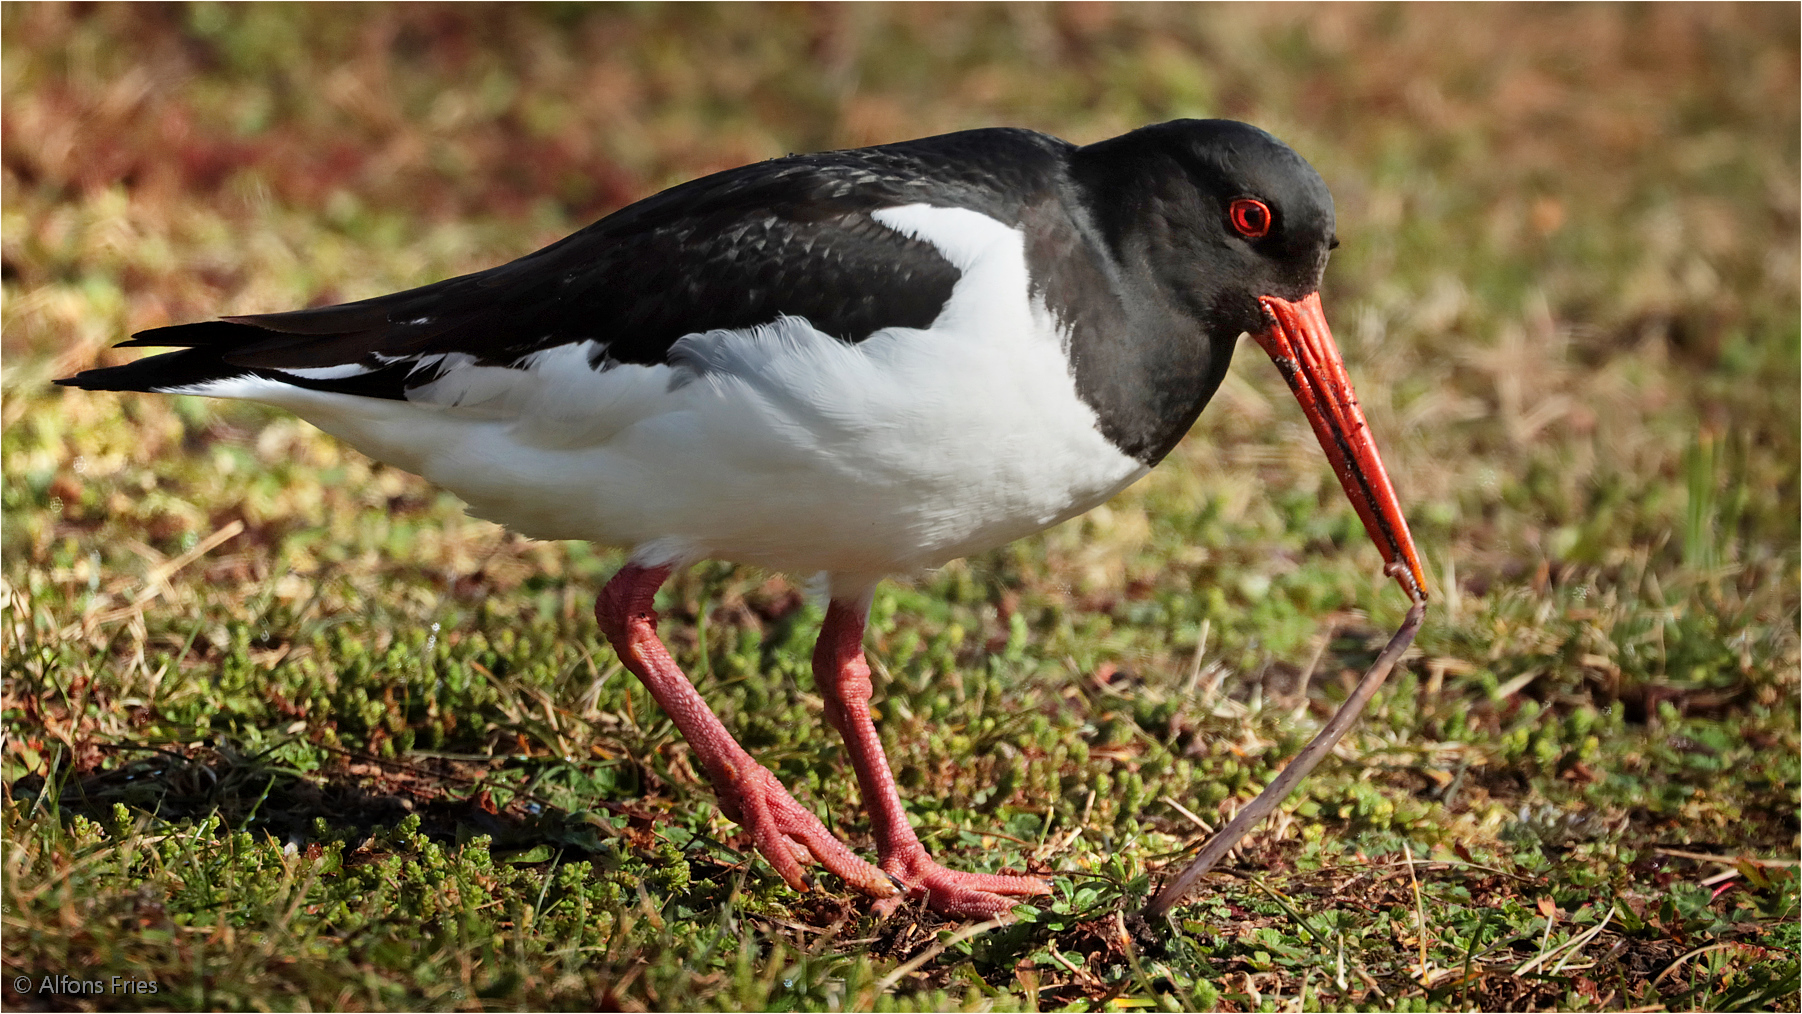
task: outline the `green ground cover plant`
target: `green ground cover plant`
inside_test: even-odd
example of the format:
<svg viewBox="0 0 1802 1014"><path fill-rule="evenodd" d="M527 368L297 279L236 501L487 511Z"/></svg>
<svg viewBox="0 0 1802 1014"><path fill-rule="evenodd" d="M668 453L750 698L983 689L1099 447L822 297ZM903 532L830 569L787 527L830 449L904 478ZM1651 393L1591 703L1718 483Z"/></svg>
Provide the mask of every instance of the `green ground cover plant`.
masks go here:
<svg viewBox="0 0 1802 1014"><path fill-rule="evenodd" d="M1795 5L1613 7L40 5L0 4L4 517L0 582L0 961L8 1009L1361 1009L1798 1009L1798 429L1798 19ZM1174 116L1228 116L1262 124L1309 157L1336 192L1341 226L1324 300L1436 586L1417 646L1337 753L1161 927L1134 920L1147 895L1317 730L1405 611L1276 372L1249 348L1187 441L1147 479L1089 515L1007 548L882 586L869 635L882 736L924 841L950 865L1046 874L1056 896L1007 925L962 925L906 908L882 920L829 878L804 896L784 887L718 811L674 729L596 636L591 597L622 557L587 545L531 543L466 517L455 499L259 406L54 389L50 379L131 355L107 347L142 327L375 295L515 258L660 187L753 159L994 124L1028 125L1084 142ZM659 598L671 649L746 746L852 844L868 849L852 777L822 716L807 662L820 615L798 578L704 563Z"/></svg>

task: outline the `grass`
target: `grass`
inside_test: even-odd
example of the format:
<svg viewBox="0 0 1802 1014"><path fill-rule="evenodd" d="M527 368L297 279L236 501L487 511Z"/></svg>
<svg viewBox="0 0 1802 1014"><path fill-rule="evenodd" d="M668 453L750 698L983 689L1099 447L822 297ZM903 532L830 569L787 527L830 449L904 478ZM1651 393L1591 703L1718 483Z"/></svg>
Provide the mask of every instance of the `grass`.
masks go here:
<svg viewBox="0 0 1802 1014"><path fill-rule="evenodd" d="M3 525L2 988L17 1009L583 1008L746 1009L1796 1009L1798 1002L1798 169L1798 29L1794 6L1499 7L87 7L3 5ZM773 155L1005 122L1086 141L1179 115L1227 115L1263 124L1307 154L1335 189L1341 236L1324 299L1437 587L1418 646L1342 748L1164 927L1132 920L1151 888L1302 745L1404 611L1279 378L1251 348L1173 458L1109 505L1038 537L881 589L870 636L884 741L927 845L961 868L1033 868L1057 884L1054 901L1003 927L963 927L906 909L883 921L831 881L805 897L783 887L718 811L673 728L595 637L591 596L621 557L580 544L531 544L464 516L457 500L257 406L53 390L48 379L123 356L106 346L144 326L368 296L516 257L626 202L702 172ZM820 614L792 578L707 563L674 580L661 601L671 648L747 746L857 847L869 845L852 778L822 717L806 662Z"/></svg>

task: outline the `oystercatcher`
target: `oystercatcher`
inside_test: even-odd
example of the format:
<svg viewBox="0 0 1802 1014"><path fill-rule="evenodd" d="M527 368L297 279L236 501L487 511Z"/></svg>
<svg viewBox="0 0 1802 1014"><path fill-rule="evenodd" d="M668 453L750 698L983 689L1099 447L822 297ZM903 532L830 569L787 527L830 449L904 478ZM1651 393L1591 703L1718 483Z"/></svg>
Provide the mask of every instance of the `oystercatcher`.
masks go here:
<svg viewBox="0 0 1802 1014"><path fill-rule="evenodd" d="M801 863L814 860L885 906L910 896L947 915L988 917L1048 888L1038 878L954 872L935 863L911 830L872 721L862 634L875 583L1022 538L1093 508L1148 472L1181 439L1223 379L1239 335L1251 332L1286 376L1393 576L1417 599L1426 584L1407 527L1328 330L1317 290L1335 239L1333 199L1318 173L1294 151L1261 129L1227 120L1174 120L1081 147L1029 129L977 129L887 145L779 158L702 177L635 203L536 253L485 271L351 304L153 328L122 344L184 349L58 381L79 388L247 398L285 408L379 460L419 474L463 497L473 513L536 539L584 539L630 549L629 563L599 592L600 629L689 740L729 818L745 826L763 857L795 889L806 889ZM737 744L658 641L652 595L674 570L707 557L828 578L830 602L813 661L827 719L844 737L871 820L878 863L856 856Z"/></svg>

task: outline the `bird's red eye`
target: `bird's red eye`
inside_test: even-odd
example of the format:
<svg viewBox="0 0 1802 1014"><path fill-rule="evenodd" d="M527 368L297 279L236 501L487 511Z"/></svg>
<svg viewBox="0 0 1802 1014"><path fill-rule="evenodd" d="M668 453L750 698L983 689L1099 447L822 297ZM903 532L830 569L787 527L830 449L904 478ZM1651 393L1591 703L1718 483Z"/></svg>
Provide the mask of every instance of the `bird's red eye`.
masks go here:
<svg viewBox="0 0 1802 1014"><path fill-rule="evenodd" d="M1229 206L1229 215L1232 226L1240 235L1248 239L1259 239L1268 233L1272 223L1272 216L1270 210L1266 204L1256 198L1240 198L1232 201Z"/></svg>

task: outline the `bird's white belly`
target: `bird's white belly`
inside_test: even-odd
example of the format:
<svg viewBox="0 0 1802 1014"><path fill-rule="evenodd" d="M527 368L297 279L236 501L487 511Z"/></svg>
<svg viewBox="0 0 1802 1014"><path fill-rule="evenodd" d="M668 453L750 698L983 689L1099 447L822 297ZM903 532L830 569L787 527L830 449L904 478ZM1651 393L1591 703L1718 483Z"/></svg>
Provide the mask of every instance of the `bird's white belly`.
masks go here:
<svg viewBox="0 0 1802 1014"><path fill-rule="evenodd" d="M793 317L754 329L690 335L676 344L668 365L590 368L588 341L548 350L510 368L463 365L399 403L290 388L247 395L283 405L379 459L416 472L468 500L473 513L537 538L574 538L632 547L641 563L720 558L794 572L830 571L838 583L925 568L1025 536L1097 505L1147 471L1100 434L1094 411L1078 397L1062 334L1029 289L1019 232L972 211L911 206L875 213L879 221L932 242L964 272L949 302L929 329L888 328L855 345L842 342Z"/></svg>
<svg viewBox="0 0 1802 1014"><path fill-rule="evenodd" d="M1145 470L1098 435L1088 408L1077 400L1061 355L1009 354L1008 342L967 342L947 333L897 331L850 347L791 319L761 334L716 334L693 340L676 367L619 367L643 374L630 379L659 388L665 410L637 421L598 444L541 451L543 458L499 484L480 480L496 474L494 457L522 462L518 448L554 438L563 427L553 419L501 433L473 470L452 459L428 465L428 474L466 496L477 511L534 535L589 538L644 547L651 556L713 556L790 570L872 575L930 566L1031 533L1099 503ZM546 474L559 476L555 495L522 501L508 487Z"/></svg>

